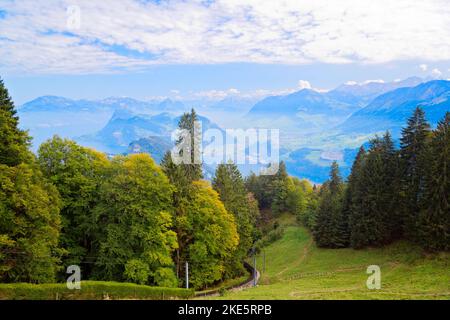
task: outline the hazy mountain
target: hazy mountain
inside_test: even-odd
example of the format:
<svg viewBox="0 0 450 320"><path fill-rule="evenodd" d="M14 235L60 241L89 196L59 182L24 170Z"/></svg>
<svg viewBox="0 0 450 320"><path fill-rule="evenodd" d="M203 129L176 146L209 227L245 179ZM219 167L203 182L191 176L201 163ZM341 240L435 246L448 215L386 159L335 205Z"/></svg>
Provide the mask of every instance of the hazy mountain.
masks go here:
<svg viewBox="0 0 450 320"><path fill-rule="evenodd" d="M344 121L349 115L360 108L357 96L352 103L327 94L308 89L304 89L291 94L282 96L273 96L266 98L255 104L246 116L247 119L260 125L271 125L271 127L278 126L281 128L298 128L304 131L320 131Z"/></svg>
<svg viewBox="0 0 450 320"><path fill-rule="evenodd" d="M229 112L234 112L239 114L243 113L247 113L258 100L259 99L251 98L231 97L227 97L213 104L210 108L211 110Z"/></svg>
<svg viewBox="0 0 450 320"><path fill-rule="evenodd" d="M141 153L149 153L156 162L160 163L165 153L171 149L173 145L170 139L166 137L156 136L147 136L149 137L139 139L139 140L131 142L128 147L126 153L130 154Z"/></svg>
<svg viewBox="0 0 450 320"><path fill-rule="evenodd" d="M42 96L24 104L18 108L19 113L34 112L86 112L105 111L109 111L113 112L116 108L121 106L114 104L110 104L99 101L79 100L75 100L62 97L54 96Z"/></svg>
<svg viewBox="0 0 450 320"><path fill-rule="evenodd" d="M161 137L165 139L170 139L172 133L177 127L181 116L168 113L163 113L155 115L135 114L127 110L117 110L112 116L108 123L100 130L96 134L82 136L76 139L80 143L94 147L102 151L110 153L121 153L126 152L130 144L143 138L154 137ZM202 115L198 117L202 124L202 129L206 130L210 128L220 128Z"/></svg>
<svg viewBox="0 0 450 320"><path fill-rule="evenodd" d="M386 93L377 97L367 106L356 112L338 127L342 133L350 134L365 133L374 133L380 131L390 130L394 137L398 136L402 128L417 106L421 106L425 111L427 119L432 125L436 125L439 120L443 118L445 112L450 111L450 81L440 80L433 80L414 87L402 88Z"/></svg>
<svg viewBox="0 0 450 320"><path fill-rule="evenodd" d="M328 92L328 95L344 101L352 102L355 97L359 97L359 102L364 104L369 102L379 95L383 94L396 89L404 87L413 87L418 85L424 81L424 80L418 77L411 77L406 79L398 81L389 82L375 81L371 81L360 83L347 83L340 86L333 90Z"/></svg>
<svg viewBox="0 0 450 320"><path fill-rule="evenodd" d="M42 96L24 104L17 109L21 120L21 127L28 130L33 138L33 150L36 150L42 142L56 134L65 137L72 138L87 135L92 135L103 128L111 119L111 117L123 117L127 114L140 114L155 115L164 112L174 114L180 114L187 109L182 102L167 99L162 101L158 100L146 101L142 101L131 98L123 97L112 97L101 100L77 100L54 96ZM98 145L91 145L95 147Z"/></svg>
<svg viewBox="0 0 450 320"><path fill-rule="evenodd" d="M161 100L142 101L127 97L111 97L101 100L77 100L54 96L43 96L35 99L22 105L18 110L23 113L28 112L85 112L108 111L113 112L120 109L126 109L135 113L148 114L153 114L165 112L177 113L178 114L184 112L187 108L182 102L169 99Z"/></svg>
<svg viewBox="0 0 450 320"><path fill-rule="evenodd" d="M349 116L363 107L374 98L379 95L398 88L414 86L422 82L421 78L413 77L400 81L396 81L387 83L381 82L369 82L361 84L345 84L340 86L333 90L326 92L319 92L309 89L304 89L287 95L267 97L253 106L247 115L248 119L255 121L259 124L280 124L280 126L289 127L293 126L305 130L325 130L344 121Z"/></svg>

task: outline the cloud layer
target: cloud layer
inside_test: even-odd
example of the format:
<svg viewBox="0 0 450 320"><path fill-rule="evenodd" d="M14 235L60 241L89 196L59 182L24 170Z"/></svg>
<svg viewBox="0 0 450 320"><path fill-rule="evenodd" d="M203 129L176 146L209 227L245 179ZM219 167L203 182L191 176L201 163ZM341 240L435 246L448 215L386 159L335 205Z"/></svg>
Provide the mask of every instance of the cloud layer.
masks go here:
<svg viewBox="0 0 450 320"><path fill-rule="evenodd" d="M416 59L435 61L450 60L450 7L447 0L377 0L343 0L339 1L311 0L274 1L270 0L169 1L119 0L98 1L84 0L23 0L17 1L3 0L0 5L0 68L11 72L32 73L99 73L138 70L154 64L212 64L238 62L300 64L313 62L342 63L356 62L367 63L381 63L399 60ZM79 22L73 6L80 9Z"/></svg>

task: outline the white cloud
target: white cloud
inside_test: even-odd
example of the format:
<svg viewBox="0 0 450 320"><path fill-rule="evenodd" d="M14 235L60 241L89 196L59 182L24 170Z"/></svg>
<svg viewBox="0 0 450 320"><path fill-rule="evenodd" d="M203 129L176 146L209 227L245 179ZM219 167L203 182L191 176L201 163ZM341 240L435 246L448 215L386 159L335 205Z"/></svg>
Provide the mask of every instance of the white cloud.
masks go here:
<svg viewBox="0 0 450 320"><path fill-rule="evenodd" d="M312 88L310 82L306 80L299 80L298 83L298 87L300 90L305 89L310 89Z"/></svg>
<svg viewBox="0 0 450 320"><path fill-rule="evenodd" d="M359 84L364 85L372 83L385 83L385 81L381 79L376 79L372 80L366 80Z"/></svg>
<svg viewBox="0 0 450 320"><path fill-rule="evenodd" d="M419 59L434 61L450 59L450 29L449 24L450 8L446 0L423 1L419 0L345 0L339 1L317 0L278 1L266 0L169 1L158 4L148 1L126 0L93 1L87 0L9 0L1 4L7 15L0 19L0 69L25 73L79 73L116 72L140 69L156 64L226 63L238 62L301 64L316 61L330 63L346 63L351 62L380 63L398 60ZM80 29L68 28L67 8L75 3L81 8Z"/></svg>
<svg viewBox="0 0 450 320"><path fill-rule="evenodd" d="M442 74L442 73L438 68L434 68L431 72L432 76L437 78L441 76Z"/></svg>
<svg viewBox="0 0 450 320"><path fill-rule="evenodd" d="M240 94L240 91L236 89L232 88L231 88L227 90L211 90L196 92L192 95L196 98L205 98L209 100L221 100L227 97L232 96L236 96Z"/></svg>
<svg viewBox="0 0 450 320"><path fill-rule="evenodd" d="M426 64L423 64L419 65L419 67L423 72L427 71L428 67L428 65Z"/></svg>
<svg viewBox="0 0 450 320"><path fill-rule="evenodd" d="M344 83L345 85L352 86L361 86L366 85L372 83L384 83L386 82L382 79L369 79L371 80L366 80L359 82L358 82L351 80ZM402 80L398 79L394 81L400 81Z"/></svg>

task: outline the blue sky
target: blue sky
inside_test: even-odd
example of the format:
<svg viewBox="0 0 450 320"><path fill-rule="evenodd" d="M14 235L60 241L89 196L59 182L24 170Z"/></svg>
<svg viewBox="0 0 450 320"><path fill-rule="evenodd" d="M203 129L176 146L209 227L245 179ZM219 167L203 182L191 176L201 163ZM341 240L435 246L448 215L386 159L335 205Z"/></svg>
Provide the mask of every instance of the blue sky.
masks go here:
<svg viewBox="0 0 450 320"><path fill-rule="evenodd" d="M66 0L1 0L0 5L0 76L4 79L16 103L21 104L40 95L58 95L74 98L100 99L111 96L129 96L140 99L168 97L188 99L201 98L219 99L231 95L250 97L280 94L305 87L329 89L347 81L383 80L388 81L414 76L450 79L450 9L446 0L421 1L417 0L378 1L358 0L324 1L256 1L251 0L203 1L161 1L115 0L106 1Z"/></svg>

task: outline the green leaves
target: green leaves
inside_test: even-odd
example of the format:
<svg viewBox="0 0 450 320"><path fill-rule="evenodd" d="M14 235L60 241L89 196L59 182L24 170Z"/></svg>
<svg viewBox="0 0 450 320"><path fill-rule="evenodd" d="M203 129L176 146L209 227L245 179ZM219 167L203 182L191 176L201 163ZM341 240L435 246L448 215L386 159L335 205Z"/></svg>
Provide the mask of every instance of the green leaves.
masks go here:
<svg viewBox="0 0 450 320"><path fill-rule="evenodd" d="M78 264L93 261L87 256L94 256L98 249L100 237L103 232L98 224L99 218L95 213L94 208L98 204L100 184L107 176L107 170L110 164L105 155L90 149L79 146L75 142L55 136L41 145L38 152L38 162L43 173L57 188L61 197L63 205L61 212L63 224L63 232L61 238L61 246L70 253L64 259L64 265ZM91 264L90 264L84 269L88 274Z"/></svg>
<svg viewBox="0 0 450 320"><path fill-rule="evenodd" d="M149 265L141 260L137 259L130 259L126 264L124 274L127 280L127 281L132 282L143 285L147 283L150 274L150 270Z"/></svg>
<svg viewBox="0 0 450 320"><path fill-rule="evenodd" d="M59 260L58 252L58 240L60 229L60 220L59 211L60 203L57 190L52 186L46 183L38 169L27 164L22 164L15 167L0 165L0 280L5 281L54 282Z"/></svg>
<svg viewBox="0 0 450 320"><path fill-rule="evenodd" d="M16 166L23 162L29 163L33 161L33 156L28 149L31 140L27 133L27 132L20 130L18 126L18 116L17 118L14 105L2 80L0 78L0 164L4 164L10 166Z"/></svg>
<svg viewBox="0 0 450 320"><path fill-rule="evenodd" d="M127 157L117 157L113 159L108 178L101 186L99 203L95 210L106 226L106 233L105 238L100 245L99 257L96 264L96 273L100 278L107 279L122 280L127 279L142 283L154 284L165 281L161 276L166 275L171 283L175 274L166 271L156 273L159 269L173 266L171 255L172 251L177 248L176 233L172 231L172 196L173 188L161 170L148 155L140 154ZM158 273L158 280L154 277ZM142 282L145 274L145 282Z"/></svg>
<svg viewBox="0 0 450 320"><path fill-rule="evenodd" d="M12 101L2 81L0 79L0 253L0 281L11 281L49 282L54 280L61 252L58 248L58 241L60 229L60 220L59 211L61 204L57 190L45 180L35 162L35 158L28 149L30 139L27 133L18 128L18 118Z"/></svg>
<svg viewBox="0 0 450 320"><path fill-rule="evenodd" d="M237 247L239 242L239 238L234 217L226 210L217 193L204 181L197 181L193 183L193 191L186 206L184 215L180 216L177 222L177 227L182 230L179 236L185 250L183 251L185 261L188 261L190 266L190 282L196 288L202 288L219 280L223 277L225 270L225 265L232 256Z"/></svg>

